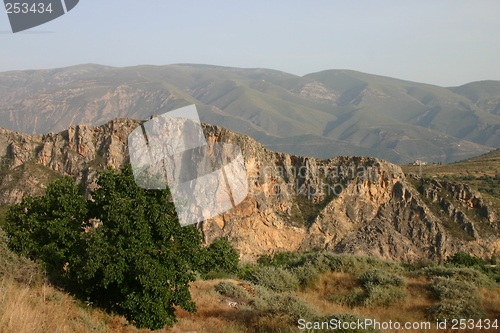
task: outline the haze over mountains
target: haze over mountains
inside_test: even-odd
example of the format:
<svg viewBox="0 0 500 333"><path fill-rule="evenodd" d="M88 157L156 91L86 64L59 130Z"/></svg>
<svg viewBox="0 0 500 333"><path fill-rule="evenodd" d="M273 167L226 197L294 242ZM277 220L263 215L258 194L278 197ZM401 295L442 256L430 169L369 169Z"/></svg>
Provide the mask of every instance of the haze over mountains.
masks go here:
<svg viewBox="0 0 500 333"><path fill-rule="evenodd" d="M324 158L342 155L362 155L378 157L394 163L405 163L418 159L430 162L450 162L481 154L500 146L500 81L482 81L451 88L447 88L347 70L330 70L309 74L302 77L270 69L247 69L198 65L143 66L119 68L89 64L50 70L15 71L0 73L0 127L30 134L37 134L61 131L74 124L98 125L117 117L142 119L190 104L196 104L203 122L224 126L233 131L250 135L270 149L293 154Z"/></svg>

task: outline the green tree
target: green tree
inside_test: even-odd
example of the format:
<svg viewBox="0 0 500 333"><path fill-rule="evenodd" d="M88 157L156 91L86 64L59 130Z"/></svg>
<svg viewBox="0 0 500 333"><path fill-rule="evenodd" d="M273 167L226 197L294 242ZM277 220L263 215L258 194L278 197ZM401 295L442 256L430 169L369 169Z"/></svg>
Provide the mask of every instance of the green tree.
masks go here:
<svg viewBox="0 0 500 333"><path fill-rule="evenodd" d="M470 254L460 251L448 258L446 262L449 263L453 264L457 266L465 267L482 266L483 266L484 263L482 259L470 255Z"/></svg>
<svg viewBox="0 0 500 333"><path fill-rule="evenodd" d="M221 272L234 273L238 271L239 263L239 255L237 251L227 239L223 237L221 237L210 245L206 250L206 253L204 257L205 261L205 272L212 271L217 271Z"/></svg>
<svg viewBox="0 0 500 333"><path fill-rule="evenodd" d="M64 286L79 297L122 315L139 328L160 329L175 322L175 305L192 312L196 310L189 291L189 282L194 281L193 265L199 261L202 254L201 236L194 226L181 227L175 213L174 205L168 201L169 190L145 190L135 185L131 166L125 166L119 171L108 169L100 174L97 189L92 192L92 201L83 199L71 178L64 178L49 185L46 196L35 198L26 198L22 204L11 208L7 218L7 230L11 237L11 247L16 251L45 262L64 277ZM98 228L84 228L91 219L99 221Z"/></svg>
<svg viewBox="0 0 500 333"><path fill-rule="evenodd" d="M44 196L32 198L28 197L23 198L21 204L13 206L7 211L5 230L10 236L10 248L16 252L42 263L51 275L62 275L66 264L77 254L81 245L81 236L86 225L87 208L84 196L80 194L80 190L70 177L63 177L52 182L48 187Z"/></svg>
<svg viewBox="0 0 500 333"><path fill-rule="evenodd" d="M168 191L146 190L136 186L130 166L125 166L120 173L110 169L102 173L98 181L98 187L92 194L94 201L88 204L92 217L100 220L103 225L87 233L87 246L79 261L73 266L69 266L70 273L83 289L84 295L89 296L103 306L123 315L140 328L159 329L176 321L174 305L189 311L196 311L189 292L189 282L194 281L194 275L190 273L192 260L201 254L201 236L194 226L181 227L174 211L174 205L168 201Z"/></svg>

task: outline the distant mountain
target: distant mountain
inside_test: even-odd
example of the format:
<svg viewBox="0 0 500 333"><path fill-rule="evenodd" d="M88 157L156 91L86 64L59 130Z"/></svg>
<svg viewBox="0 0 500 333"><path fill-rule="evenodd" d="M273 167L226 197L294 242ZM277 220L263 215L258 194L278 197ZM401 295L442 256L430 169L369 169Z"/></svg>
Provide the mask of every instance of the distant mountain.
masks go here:
<svg viewBox="0 0 500 333"><path fill-rule="evenodd" d="M400 164L418 159L430 162L450 162L481 154L500 146L500 81L486 81L471 83L460 87L446 88L346 70L329 70L311 74L302 77L279 71L264 69L249 69L187 64L160 66L142 66L118 68L90 64L50 70L0 72L0 127L30 134L36 134L61 131L73 124L99 125L117 117L128 117L142 119L190 104L197 104L202 121L216 125L223 125L231 130L251 136L271 149L293 154L324 158L342 155L363 155L376 157Z"/></svg>
<svg viewBox="0 0 500 333"><path fill-rule="evenodd" d="M448 89L467 98L472 101L475 105L485 111L496 115L500 115L500 81L482 81L471 83L458 87Z"/></svg>

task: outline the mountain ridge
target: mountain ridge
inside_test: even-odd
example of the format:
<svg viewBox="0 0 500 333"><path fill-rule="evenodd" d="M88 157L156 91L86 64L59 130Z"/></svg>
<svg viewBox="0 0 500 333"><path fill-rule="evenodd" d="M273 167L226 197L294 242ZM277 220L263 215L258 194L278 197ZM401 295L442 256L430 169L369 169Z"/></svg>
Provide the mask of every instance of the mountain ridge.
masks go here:
<svg viewBox="0 0 500 333"><path fill-rule="evenodd" d="M451 162L483 153L500 146L500 116L496 110L500 105L500 84L496 81L483 81L452 88L448 88L348 70L328 70L300 76L270 69L248 69L207 65L180 64L161 66L145 65L121 68L97 65L81 65L51 70L0 72L0 124L5 128L31 134L61 131L74 124L100 125L116 117L127 117L142 119L190 104L197 104L202 121L250 135L269 147L293 154L307 152L310 157L325 158L342 155L370 155L401 164L418 159L430 162ZM308 149L301 147L296 143L306 135L309 139Z"/></svg>

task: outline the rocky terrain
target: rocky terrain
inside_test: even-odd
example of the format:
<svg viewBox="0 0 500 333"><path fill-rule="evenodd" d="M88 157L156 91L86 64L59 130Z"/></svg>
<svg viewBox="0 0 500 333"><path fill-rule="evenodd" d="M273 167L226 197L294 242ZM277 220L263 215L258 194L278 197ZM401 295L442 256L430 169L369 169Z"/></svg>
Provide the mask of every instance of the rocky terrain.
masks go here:
<svg viewBox="0 0 500 333"><path fill-rule="evenodd" d="M242 148L250 194L234 209L197 225L206 244L222 236L228 238L240 252L243 259L254 259L257 255L285 250L301 250L325 249L390 259L412 261L426 258L441 261L459 250L487 258L500 255L500 225L497 213L481 195L467 186L449 182L424 179L416 176L406 177L400 167L379 159L367 157L337 157L325 160L274 152L265 148L250 137L232 132L222 127L204 124L203 129L209 142L234 142ZM118 118L98 127L75 125L57 134L31 135L0 129L0 205L10 205L20 202L24 196L41 195L50 180L63 174L71 176L83 184L88 194L94 185L98 170L108 166L116 168L129 161L127 142L129 133L140 125L140 121L124 118Z"/></svg>

